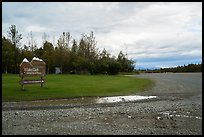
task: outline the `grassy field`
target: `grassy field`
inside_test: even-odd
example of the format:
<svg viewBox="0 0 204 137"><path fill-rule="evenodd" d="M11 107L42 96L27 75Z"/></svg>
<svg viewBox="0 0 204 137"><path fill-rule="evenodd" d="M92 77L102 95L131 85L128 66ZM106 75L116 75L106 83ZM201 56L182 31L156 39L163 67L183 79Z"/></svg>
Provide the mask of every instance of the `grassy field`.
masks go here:
<svg viewBox="0 0 204 137"><path fill-rule="evenodd" d="M2 74L2 97L3 101L26 101L46 99L60 99L77 97L94 96L104 96L125 95L132 94L137 92L142 91L152 86L153 82L147 79L142 79L124 76L114 76L98 75L92 76L94 75L60 75L50 74L45 76L45 83L42 89L39 84L29 84L24 86L25 90L21 91L21 88L19 84L20 79L19 75L9 74Z"/></svg>

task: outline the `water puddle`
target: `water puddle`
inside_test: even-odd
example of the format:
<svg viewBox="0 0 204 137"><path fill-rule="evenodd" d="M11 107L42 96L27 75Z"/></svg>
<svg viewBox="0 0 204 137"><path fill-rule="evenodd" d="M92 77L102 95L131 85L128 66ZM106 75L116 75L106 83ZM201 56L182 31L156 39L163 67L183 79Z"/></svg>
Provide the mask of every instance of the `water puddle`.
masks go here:
<svg viewBox="0 0 204 137"><path fill-rule="evenodd" d="M11 106L15 108L16 107L20 107L25 106L23 107L30 106L45 106L66 105L75 105L88 104L92 104L109 103L126 102L132 101L143 100L155 98L157 98L157 96L142 96L134 95L131 95L127 96L121 96L103 97L83 97L73 98L65 99L41 100L32 101L14 102L7 102L2 105L5 107L11 107Z"/></svg>
<svg viewBox="0 0 204 137"><path fill-rule="evenodd" d="M185 114L183 115L179 114L181 115L177 114L176 113L175 115L176 111L171 112L169 111L164 111L166 112L161 112L159 113L165 115L169 118L170 117L181 117L190 118L194 118L202 120L202 117L196 116L185 115ZM186 113L189 114L189 112Z"/></svg>
<svg viewBox="0 0 204 137"><path fill-rule="evenodd" d="M135 101L139 100L150 99L158 97L156 96L143 96L134 95L130 96L120 96L108 97L104 97L96 99L96 103L107 103L122 102Z"/></svg>
<svg viewBox="0 0 204 137"><path fill-rule="evenodd" d="M104 97L90 97L74 98L66 99L50 100L42 100L36 101L32 101L31 100L32 104L37 105L42 104L40 105L45 104L43 105L49 104L53 104L51 105L56 104L54 105L61 104L88 104L92 103L90 104L97 103L95 104L100 103L107 103L124 102L133 101L149 99L155 98L158 96L144 96L134 95L130 95L128 96L120 96Z"/></svg>

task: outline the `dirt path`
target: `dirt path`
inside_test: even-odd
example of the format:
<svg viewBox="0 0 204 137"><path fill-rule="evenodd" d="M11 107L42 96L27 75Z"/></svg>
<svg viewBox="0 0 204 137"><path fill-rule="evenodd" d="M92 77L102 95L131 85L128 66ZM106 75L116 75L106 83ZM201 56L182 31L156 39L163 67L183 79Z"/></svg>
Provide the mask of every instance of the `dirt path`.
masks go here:
<svg viewBox="0 0 204 137"><path fill-rule="evenodd" d="M164 74L158 73L154 73L156 74L149 74L137 75L137 77L145 78L149 78L155 81L156 82L156 86L152 88L152 89L145 92L141 92L140 95L154 95L158 96L163 99L174 100L178 99L181 100L186 99L188 103L189 102L195 102L201 105L202 105L202 73L162 73Z"/></svg>
<svg viewBox="0 0 204 137"><path fill-rule="evenodd" d="M193 135L202 134L202 73L189 73L177 74L165 73L163 74L145 74L135 76L137 77L146 77L155 81L155 86L151 90L136 94L139 95L154 95L159 98L156 99L141 101L117 103L99 104L82 104L78 105L76 104L58 105L52 108L52 106L43 106L39 109L19 110L14 110L4 109L5 107L9 108L9 104L3 103L2 120L2 134L58 134L67 135L71 134L94 135L115 135L120 134L127 135L136 134L149 135L153 134L160 135L174 135L178 134ZM18 104L21 106L25 106L25 104Z"/></svg>

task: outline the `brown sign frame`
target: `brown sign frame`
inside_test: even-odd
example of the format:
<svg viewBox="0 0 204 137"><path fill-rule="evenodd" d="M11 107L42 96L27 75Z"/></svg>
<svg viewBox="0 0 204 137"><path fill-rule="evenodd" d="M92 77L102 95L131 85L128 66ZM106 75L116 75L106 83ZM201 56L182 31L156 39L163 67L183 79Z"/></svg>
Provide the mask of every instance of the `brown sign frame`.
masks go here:
<svg viewBox="0 0 204 137"><path fill-rule="evenodd" d="M21 86L21 90L24 90L24 85L27 84L41 84L41 87L43 87L44 82L45 84L44 78L45 74L46 66L45 62L41 59L34 57L30 63L25 57L24 60L21 62L20 67L20 72L19 76L21 77L21 81L20 79L19 83ZM31 77L34 76L38 76L41 78L39 79L28 79L26 78Z"/></svg>

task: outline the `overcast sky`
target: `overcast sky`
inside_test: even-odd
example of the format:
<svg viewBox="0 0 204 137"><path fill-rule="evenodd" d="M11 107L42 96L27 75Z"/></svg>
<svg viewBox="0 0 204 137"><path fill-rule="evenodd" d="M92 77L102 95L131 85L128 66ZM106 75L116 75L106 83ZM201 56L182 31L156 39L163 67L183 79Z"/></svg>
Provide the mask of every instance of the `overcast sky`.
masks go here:
<svg viewBox="0 0 204 137"><path fill-rule="evenodd" d="M97 43L97 48L101 49L105 48L111 55L117 56L121 50L125 53L127 53L129 58L136 61L136 68L141 67L173 67L175 66L193 63L202 63L202 2L120 2L64 2L41 2L43 3L35 2L2 2L2 35L7 37L7 32L12 24L16 25L19 32L23 36L22 45L24 44L28 45L28 34L32 31L34 39L40 47L42 44L42 38L44 31L49 37L48 41L53 42L58 40L62 32L70 32L73 38L79 41L82 33L89 34L93 30Z"/></svg>

